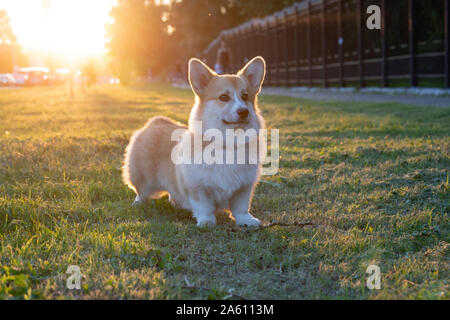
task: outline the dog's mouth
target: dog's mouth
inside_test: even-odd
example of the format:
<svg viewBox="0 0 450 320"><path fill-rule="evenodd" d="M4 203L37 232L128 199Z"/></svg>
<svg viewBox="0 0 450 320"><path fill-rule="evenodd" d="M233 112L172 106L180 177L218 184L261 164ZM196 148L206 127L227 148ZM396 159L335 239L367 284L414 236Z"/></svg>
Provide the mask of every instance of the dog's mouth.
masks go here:
<svg viewBox="0 0 450 320"><path fill-rule="evenodd" d="M232 121L228 121L224 119L222 119L223 123L227 125L235 125L248 124L249 121L247 120L241 120L233 122Z"/></svg>

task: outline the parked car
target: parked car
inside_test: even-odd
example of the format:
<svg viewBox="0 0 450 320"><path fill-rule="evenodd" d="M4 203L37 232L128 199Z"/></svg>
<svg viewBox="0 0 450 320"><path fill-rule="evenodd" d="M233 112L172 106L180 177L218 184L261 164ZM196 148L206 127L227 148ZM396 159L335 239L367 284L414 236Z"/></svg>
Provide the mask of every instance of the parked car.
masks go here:
<svg viewBox="0 0 450 320"><path fill-rule="evenodd" d="M22 85L26 85L47 84L49 81L49 69L45 67L27 67L23 68L19 68L21 69L16 73L16 80L18 84Z"/></svg>
<svg viewBox="0 0 450 320"><path fill-rule="evenodd" d="M25 85L25 84L28 79L28 75L29 74L18 71L20 72L15 72L14 75L15 81L17 86L21 86Z"/></svg>
<svg viewBox="0 0 450 320"><path fill-rule="evenodd" d="M12 86L16 84L15 78L14 78L12 74L8 73L3 73L5 74L0 74L0 86Z"/></svg>

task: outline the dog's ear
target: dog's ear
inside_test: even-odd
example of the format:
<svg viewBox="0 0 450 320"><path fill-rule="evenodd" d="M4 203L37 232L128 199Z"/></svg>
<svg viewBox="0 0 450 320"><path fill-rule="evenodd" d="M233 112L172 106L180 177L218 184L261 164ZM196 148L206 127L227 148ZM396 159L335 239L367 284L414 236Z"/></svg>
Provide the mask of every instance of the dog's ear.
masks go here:
<svg viewBox="0 0 450 320"><path fill-rule="evenodd" d="M239 71L238 75L242 75L246 77L250 85L256 94L260 92L265 75L266 67L265 60L261 56L257 56L247 63L243 69Z"/></svg>
<svg viewBox="0 0 450 320"><path fill-rule="evenodd" d="M189 62L188 78L193 91L196 95L200 96L212 78L216 73L213 71L201 61L193 57Z"/></svg>

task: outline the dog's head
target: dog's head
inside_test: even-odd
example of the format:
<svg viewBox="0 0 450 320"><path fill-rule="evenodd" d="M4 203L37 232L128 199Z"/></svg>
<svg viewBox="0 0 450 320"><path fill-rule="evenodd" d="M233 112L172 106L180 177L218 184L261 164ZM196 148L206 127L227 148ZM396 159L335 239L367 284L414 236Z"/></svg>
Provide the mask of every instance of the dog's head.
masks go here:
<svg viewBox="0 0 450 320"><path fill-rule="evenodd" d="M218 75L198 59L191 59L189 63L189 81L193 91L196 96L197 102L191 114L190 123L194 121L202 121L203 130L214 128L222 130L241 128L245 130L250 128L259 129L263 126L263 121L256 106L257 96L261 89L265 74L265 60L261 57L255 57L249 62L235 75Z"/></svg>

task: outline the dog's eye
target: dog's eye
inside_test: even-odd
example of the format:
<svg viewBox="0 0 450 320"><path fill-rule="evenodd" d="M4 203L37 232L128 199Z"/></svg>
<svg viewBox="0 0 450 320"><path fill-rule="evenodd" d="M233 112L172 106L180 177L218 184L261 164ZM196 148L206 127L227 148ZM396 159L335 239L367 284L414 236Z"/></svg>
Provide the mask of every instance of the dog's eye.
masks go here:
<svg viewBox="0 0 450 320"><path fill-rule="evenodd" d="M231 99L230 98L227 94L223 94L219 96L219 100L224 101L222 102L227 102Z"/></svg>
<svg viewBox="0 0 450 320"><path fill-rule="evenodd" d="M243 101L247 101L248 99L248 94L244 93L243 93L241 97L241 98Z"/></svg>

